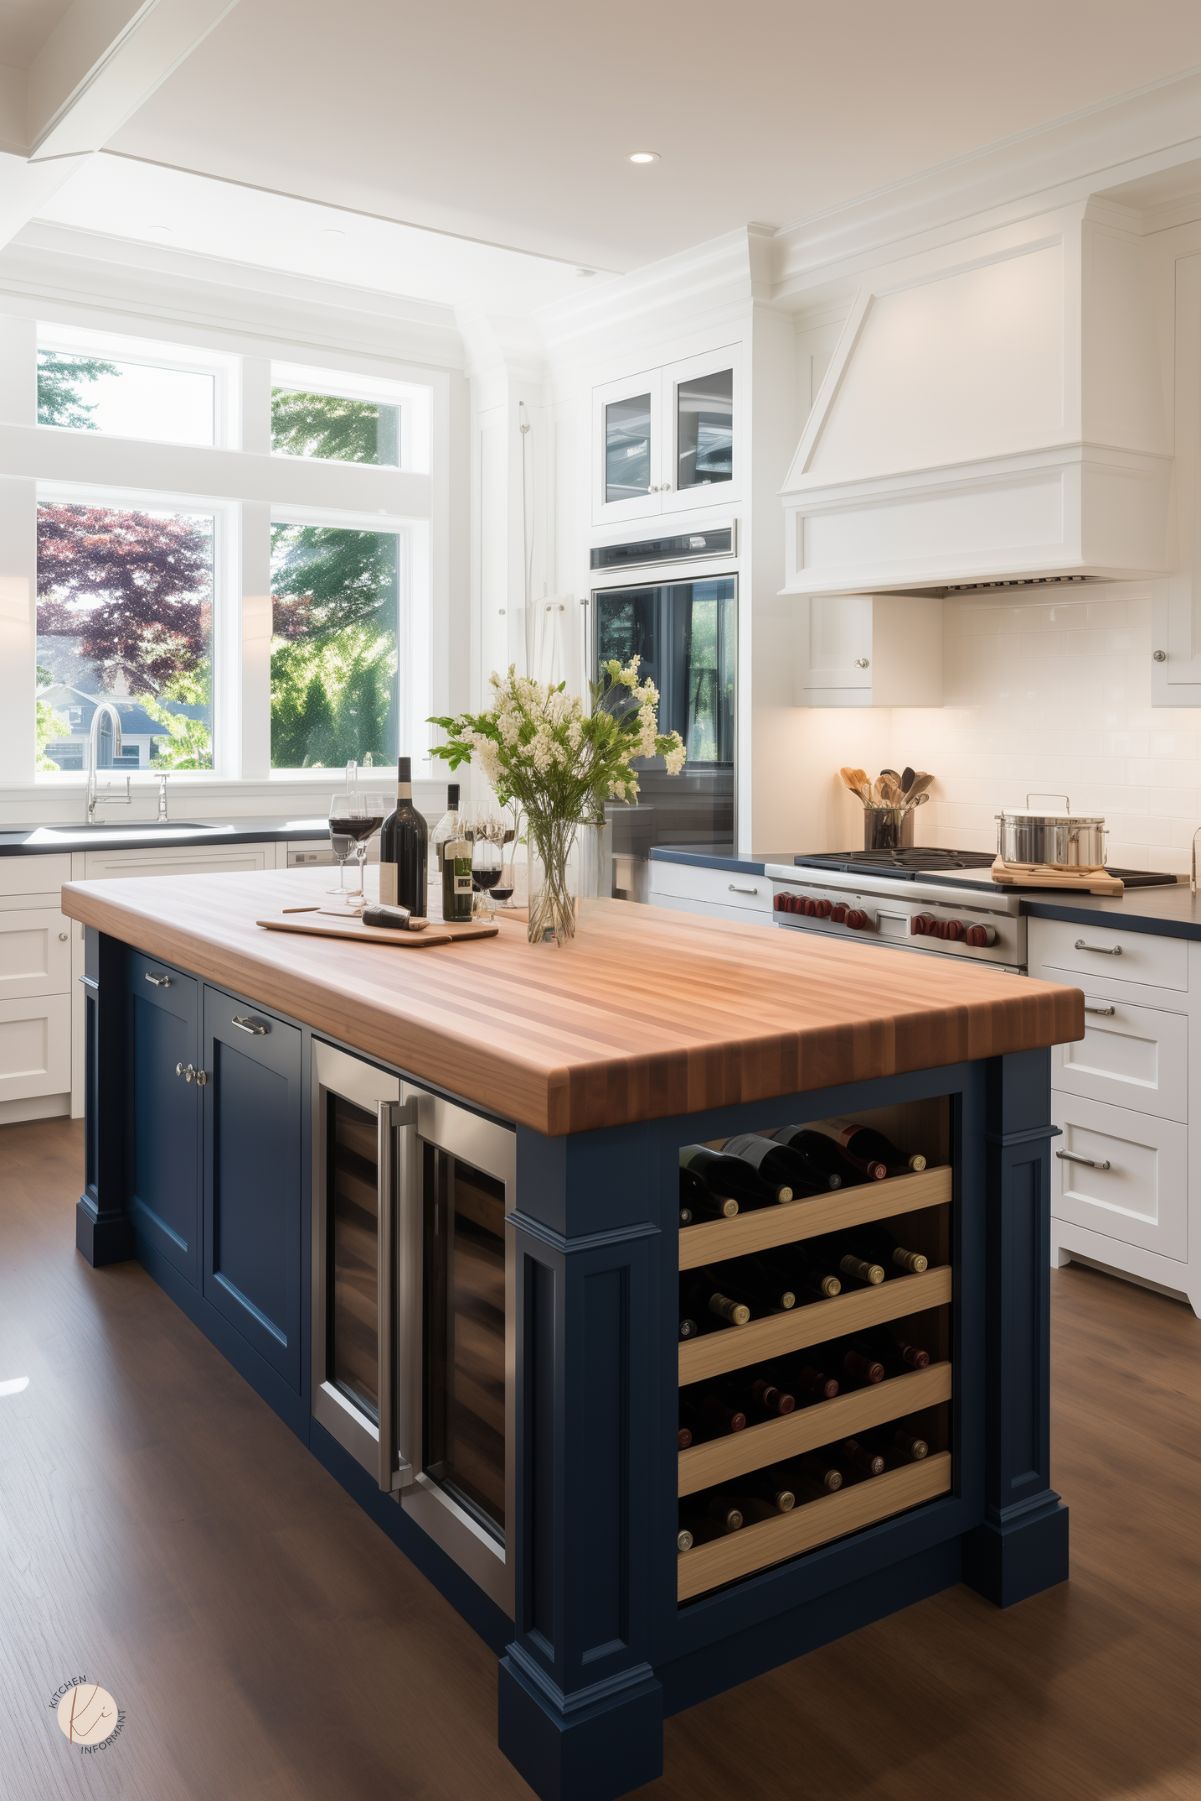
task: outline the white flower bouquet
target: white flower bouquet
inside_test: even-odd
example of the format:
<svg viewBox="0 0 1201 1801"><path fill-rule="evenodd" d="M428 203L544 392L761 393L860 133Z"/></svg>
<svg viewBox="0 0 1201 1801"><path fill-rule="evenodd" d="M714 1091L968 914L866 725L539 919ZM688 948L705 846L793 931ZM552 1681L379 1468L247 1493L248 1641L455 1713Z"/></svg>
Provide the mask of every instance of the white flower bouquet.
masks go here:
<svg viewBox="0 0 1201 1801"><path fill-rule="evenodd" d="M592 686L589 705L567 692L565 684L547 685L517 674L515 665L490 677L494 703L487 712L433 718L448 740L433 751L454 769L465 763L477 764L504 806L515 801L527 816L531 851L530 939L534 941L569 938L575 931L575 908L567 884L567 864L577 828L581 823L602 824L606 800L633 802L640 791L635 761L662 755L669 774L679 774L685 763L685 747L678 733L658 730L658 691L650 680L639 681L639 657L623 665L615 658L603 665L600 680ZM541 886L534 892L533 856L541 865Z"/></svg>

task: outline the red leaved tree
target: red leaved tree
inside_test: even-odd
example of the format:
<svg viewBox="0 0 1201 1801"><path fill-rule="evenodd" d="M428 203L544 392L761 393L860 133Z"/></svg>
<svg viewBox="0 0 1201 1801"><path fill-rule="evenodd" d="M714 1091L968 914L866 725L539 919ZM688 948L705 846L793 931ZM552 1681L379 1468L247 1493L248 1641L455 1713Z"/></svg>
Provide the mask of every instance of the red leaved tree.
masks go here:
<svg viewBox="0 0 1201 1801"><path fill-rule="evenodd" d="M197 519L73 504L41 505L38 514L38 636L71 638L82 661L96 669L106 690L156 696L173 677L194 672L208 654L211 622L212 547L210 534Z"/></svg>

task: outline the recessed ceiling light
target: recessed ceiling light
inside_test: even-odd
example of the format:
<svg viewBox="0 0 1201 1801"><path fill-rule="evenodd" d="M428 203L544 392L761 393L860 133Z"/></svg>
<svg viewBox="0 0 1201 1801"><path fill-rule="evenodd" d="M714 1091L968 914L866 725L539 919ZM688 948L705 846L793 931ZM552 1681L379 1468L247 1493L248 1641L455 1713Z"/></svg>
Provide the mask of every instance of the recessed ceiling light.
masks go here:
<svg viewBox="0 0 1201 1801"><path fill-rule="evenodd" d="M321 234L327 240L335 241L344 239L346 235L345 231L339 228L334 228L323 228Z"/></svg>
<svg viewBox="0 0 1201 1801"><path fill-rule="evenodd" d="M628 159L631 163L641 165L654 163L660 160L659 153L643 150L630 153Z"/></svg>
<svg viewBox="0 0 1201 1801"><path fill-rule="evenodd" d="M582 266L578 266L575 271L577 278L585 279L594 277L596 272L593 268Z"/></svg>

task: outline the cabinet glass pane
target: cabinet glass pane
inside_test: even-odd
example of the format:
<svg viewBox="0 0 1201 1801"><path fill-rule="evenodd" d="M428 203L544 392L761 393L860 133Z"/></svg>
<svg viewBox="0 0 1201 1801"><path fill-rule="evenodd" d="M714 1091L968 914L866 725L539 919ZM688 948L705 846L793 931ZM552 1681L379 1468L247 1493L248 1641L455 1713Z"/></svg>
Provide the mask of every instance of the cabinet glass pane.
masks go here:
<svg viewBox="0 0 1201 1801"><path fill-rule="evenodd" d="M677 488L682 490L731 480L733 444L733 370L726 369L680 382L676 388Z"/></svg>
<svg viewBox="0 0 1201 1801"><path fill-rule="evenodd" d="M503 1537L505 1522L505 1196L503 1183L439 1148L426 1143L423 1228L425 1305L423 1466L425 1474L490 1532Z"/></svg>
<svg viewBox="0 0 1201 1801"><path fill-rule="evenodd" d="M625 661L635 654L641 658L641 672L660 688L660 729L679 731L686 745L690 772L702 766L729 768L734 762L737 606L734 576L599 591L595 594L596 667L612 657Z"/></svg>
<svg viewBox="0 0 1201 1801"><path fill-rule="evenodd" d="M649 392L610 403L605 407L605 503L617 502L649 494L651 484L651 396Z"/></svg>
<svg viewBox="0 0 1201 1801"><path fill-rule="evenodd" d="M373 1422L378 1425L378 1246L379 1216L377 1122L374 1114L335 1094L327 1096L328 1271L327 1380Z"/></svg>

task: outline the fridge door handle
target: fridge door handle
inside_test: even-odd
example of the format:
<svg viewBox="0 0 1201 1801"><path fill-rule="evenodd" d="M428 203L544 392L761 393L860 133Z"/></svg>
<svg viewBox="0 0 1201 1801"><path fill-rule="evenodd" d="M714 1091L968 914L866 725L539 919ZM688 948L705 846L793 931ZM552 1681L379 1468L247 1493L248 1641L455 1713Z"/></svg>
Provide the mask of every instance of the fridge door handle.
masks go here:
<svg viewBox="0 0 1201 1801"><path fill-rule="evenodd" d="M408 1380L398 1380L397 1285L398 1212L409 1213L411 1182L411 1144L415 1126L415 1108L411 1102L381 1101L378 1106L377 1143L379 1182L379 1236L377 1276L379 1447L379 1488L386 1493L400 1492L414 1483L414 1469L408 1458ZM406 1319L406 1337L410 1328Z"/></svg>

